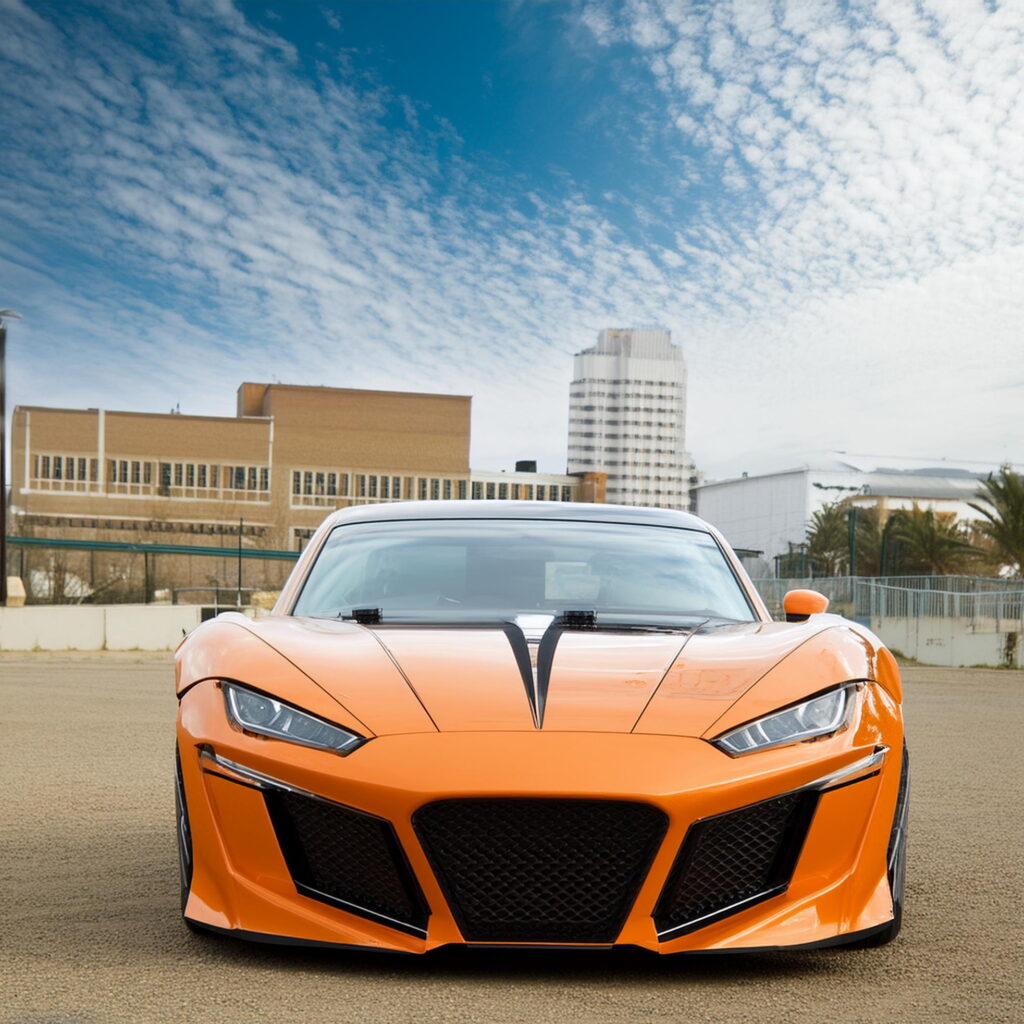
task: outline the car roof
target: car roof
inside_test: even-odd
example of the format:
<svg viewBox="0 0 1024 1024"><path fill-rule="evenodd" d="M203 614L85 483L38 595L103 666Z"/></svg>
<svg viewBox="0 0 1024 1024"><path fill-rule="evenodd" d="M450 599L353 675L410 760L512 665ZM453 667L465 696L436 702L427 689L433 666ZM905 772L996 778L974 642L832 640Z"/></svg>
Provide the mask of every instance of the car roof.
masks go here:
<svg viewBox="0 0 1024 1024"><path fill-rule="evenodd" d="M566 520L675 527L710 532L708 524L693 514L672 509L591 503L570 502L493 500L446 500L442 501L400 501L361 505L338 510L329 517L325 525L348 523L435 519L509 519Z"/></svg>

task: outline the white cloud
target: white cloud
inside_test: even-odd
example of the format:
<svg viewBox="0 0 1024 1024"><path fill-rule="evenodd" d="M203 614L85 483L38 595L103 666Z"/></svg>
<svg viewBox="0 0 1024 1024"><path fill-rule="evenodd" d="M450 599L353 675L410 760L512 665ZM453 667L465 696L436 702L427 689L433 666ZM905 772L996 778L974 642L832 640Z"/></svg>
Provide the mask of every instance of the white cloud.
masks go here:
<svg viewBox="0 0 1024 1024"><path fill-rule="evenodd" d="M293 48L228 4L191 3L179 18L154 5L125 5L116 15L160 41L159 55L142 52L84 13L73 36L14 0L0 0L6 23L0 39L0 117L9 177L0 181L2 299L30 315L13 333L13 401L231 412L234 386L243 378L475 394L475 463L494 466L537 455L554 470L564 457L569 356L609 323L666 322L685 345L691 365L690 440L698 459L713 471L759 449L833 448L1022 459L1024 242L1024 47L1020 4L860 2L833 8L822 3L589 3L578 9L578 21L601 47L635 48L636 82L659 95L638 117L659 117L678 180L663 183L690 211L675 223L660 204L610 195L599 209L572 182L547 193L466 161L455 129L404 98L325 72L307 77ZM620 211L655 236L644 245L615 222Z"/></svg>
<svg viewBox="0 0 1024 1024"><path fill-rule="evenodd" d="M772 6L753 0L737 0L699 7L664 4L661 13L667 34L662 53L637 52L664 96L667 122L719 155L719 179L729 190L755 189L761 211L748 220L719 205L679 231L704 296L715 293L723 316L710 316L703 302L690 315L693 405L689 430L699 457L731 463L737 437L720 410L769 420L759 431L761 443L790 444L808 410L837 447L863 448L862 435L878 450L968 454L977 458L1024 457L1024 372L1015 374L1024 338L1024 9L1020 2L993 4L955 0L860 2L841 7L814 0ZM600 4L623 35L635 16L631 6ZM732 379L720 381L722 351L736 355ZM865 401L875 410L869 423L858 414ZM707 435L708 424L719 426L724 443Z"/></svg>

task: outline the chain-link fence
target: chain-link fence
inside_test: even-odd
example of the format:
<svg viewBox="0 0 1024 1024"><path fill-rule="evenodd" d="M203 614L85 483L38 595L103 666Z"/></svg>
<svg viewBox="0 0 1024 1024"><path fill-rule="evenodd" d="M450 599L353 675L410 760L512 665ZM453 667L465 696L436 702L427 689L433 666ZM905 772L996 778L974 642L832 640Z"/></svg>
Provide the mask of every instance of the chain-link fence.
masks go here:
<svg viewBox="0 0 1024 1024"><path fill-rule="evenodd" d="M790 579L759 578L754 582L773 615L780 618L783 613L782 604L785 592L795 589L814 589L829 598L831 610L852 618L867 619L878 617L906 618L935 617L970 619L974 624L1024 621L1024 580L959 576L846 577Z"/></svg>

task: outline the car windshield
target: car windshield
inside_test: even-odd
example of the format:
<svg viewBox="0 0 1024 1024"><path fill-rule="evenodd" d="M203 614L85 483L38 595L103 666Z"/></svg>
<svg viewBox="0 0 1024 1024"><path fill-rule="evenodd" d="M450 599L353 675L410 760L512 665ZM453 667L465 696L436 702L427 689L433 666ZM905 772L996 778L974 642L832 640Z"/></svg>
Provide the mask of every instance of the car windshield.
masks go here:
<svg viewBox="0 0 1024 1024"><path fill-rule="evenodd" d="M574 609L655 622L690 617L749 620L754 616L744 592L714 537L700 530L594 522L508 519L445 519L352 524L336 526L320 550L293 609L294 615L347 616L355 609L380 609L383 619L437 618L457 620L508 618L525 613L554 614Z"/></svg>

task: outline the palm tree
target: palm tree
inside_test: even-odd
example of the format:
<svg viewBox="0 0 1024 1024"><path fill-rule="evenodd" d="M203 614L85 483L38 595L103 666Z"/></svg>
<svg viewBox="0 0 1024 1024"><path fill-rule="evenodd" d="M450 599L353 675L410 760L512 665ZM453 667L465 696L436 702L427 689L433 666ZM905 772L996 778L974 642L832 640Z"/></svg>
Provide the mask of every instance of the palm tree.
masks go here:
<svg viewBox="0 0 1024 1024"><path fill-rule="evenodd" d="M814 513L807 525L806 538L806 550L811 563L821 576L839 576L845 569L848 553L847 506L840 500L825 505Z"/></svg>
<svg viewBox="0 0 1024 1024"><path fill-rule="evenodd" d="M1015 576L1024 575L1024 475L1014 472L1008 465L1004 465L997 474L989 474L977 496L986 504L970 503L971 508L980 513L983 518L978 525L981 532L992 541L997 553Z"/></svg>
<svg viewBox="0 0 1024 1024"><path fill-rule="evenodd" d="M901 569L905 572L938 575L956 574L966 570L977 557L977 552L969 541L966 529L952 513L937 513L930 509L920 509L915 502L911 510L898 510L892 514L891 537L900 544Z"/></svg>

